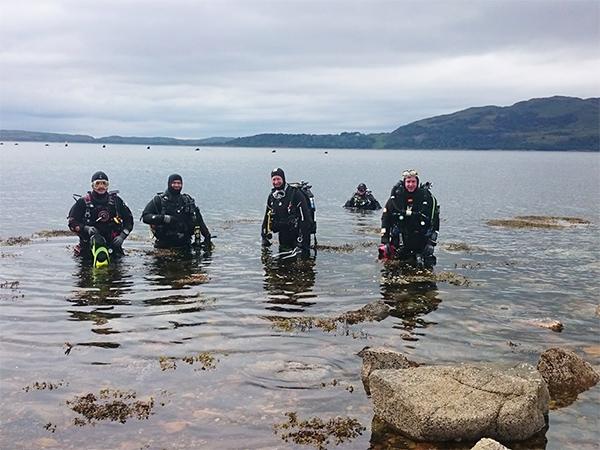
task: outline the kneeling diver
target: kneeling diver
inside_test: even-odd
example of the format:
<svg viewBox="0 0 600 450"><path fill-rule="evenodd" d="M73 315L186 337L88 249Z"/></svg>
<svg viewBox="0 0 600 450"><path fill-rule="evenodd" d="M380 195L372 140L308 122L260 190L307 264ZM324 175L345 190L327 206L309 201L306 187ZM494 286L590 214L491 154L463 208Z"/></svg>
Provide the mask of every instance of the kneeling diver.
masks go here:
<svg viewBox="0 0 600 450"><path fill-rule="evenodd" d="M118 256L123 254L122 246L124 241L129 235L133 227L134 220L131 211L125 203L118 195L118 191L108 191L109 182L107 174L99 170L93 174L91 180L92 190L81 196L76 196L77 200L70 210L68 216L68 223L69 229L78 235L80 240L75 249L75 254L86 258L91 256L95 267L101 267L109 264L111 256Z"/></svg>

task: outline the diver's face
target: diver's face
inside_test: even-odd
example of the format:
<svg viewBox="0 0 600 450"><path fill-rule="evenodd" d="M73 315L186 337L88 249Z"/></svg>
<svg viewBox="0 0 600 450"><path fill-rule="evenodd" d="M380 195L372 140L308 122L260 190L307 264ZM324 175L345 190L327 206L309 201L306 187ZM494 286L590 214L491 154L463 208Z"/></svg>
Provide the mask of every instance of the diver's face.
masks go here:
<svg viewBox="0 0 600 450"><path fill-rule="evenodd" d="M277 175L276 175L272 177L272 184L274 188L279 189L283 186L283 178Z"/></svg>
<svg viewBox="0 0 600 450"><path fill-rule="evenodd" d="M106 193L107 191L108 185L108 181L102 180L95 180L92 184L92 188L94 192L101 195Z"/></svg>
<svg viewBox="0 0 600 450"><path fill-rule="evenodd" d="M415 177L408 177L404 179L404 185L406 190L411 193L414 192L417 188L417 183L418 185L417 178Z"/></svg>
<svg viewBox="0 0 600 450"><path fill-rule="evenodd" d="M170 186L173 191L176 192L181 192L183 184L181 180L174 180L171 184Z"/></svg>

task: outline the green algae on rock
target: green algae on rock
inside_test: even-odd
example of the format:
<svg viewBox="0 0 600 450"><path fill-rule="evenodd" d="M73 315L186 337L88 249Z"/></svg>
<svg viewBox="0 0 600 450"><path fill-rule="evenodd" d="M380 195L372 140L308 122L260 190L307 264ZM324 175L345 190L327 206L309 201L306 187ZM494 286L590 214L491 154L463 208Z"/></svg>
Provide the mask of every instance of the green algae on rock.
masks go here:
<svg viewBox="0 0 600 450"><path fill-rule="evenodd" d="M31 243L31 238L22 236L16 236L14 237L10 237L5 240L0 240L0 245L5 246L12 246L23 245Z"/></svg>
<svg viewBox="0 0 600 450"><path fill-rule="evenodd" d="M67 400L66 403L72 410L85 418L85 420L78 417L73 419L73 423L78 426L83 426L88 424L95 425L97 421L107 420L117 422L124 423L131 418L136 418L140 420L148 419L153 414L154 402L154 398L150 397L148 401L136 400L137 394L133 391L123 391L106 388L101 390L98 395L91 393L81 396L75 396L73 400Z"/></svg>
<svg viewBox="0 0 600 450"><path fill-rule="evenodd" d="M558 229L572 227L580 225L589 225L591 222L585 219L574 217L550 216L532 216L516 216L510 219L498 219L488 220L485 224L492 226L496 226L521 229L519 228L531 228L554 229Z"/></svg>
<svg viewBox="0 0 600 450"><path fill-rule="evenodd" d="M281 438L286 442L291 442L301 445L309 445L321 450L327 449L333 439L333 445L338 445L357 437L363 433L366 429L359 421L353 418L345 417L339 417L332 418L326 421L318 417L313 417L305 420L299 421L296 412L287 412L288 421L280 424L275 424L273 427L275 435L279 433Z"/></svg>
<svg viewBox="0 0 600 450"><path fill-rule="evenodd" d="M65 385L69 383L62 380L56 383L48 382L35 382L31 385L27 385L22 389L26 392L29 392L31 390L54 390Z"/></svg>
<svg viewBox="0 0 600 450"><path fill-rule="evenodd" d="M159 364L161 368L161 371L174 370L177 368L177 359L188 364L193 365L199 362L200 366L197 370L207 370L216 368L216 363L220 361L209 352L199 352L198 354L181 358L162 356L159 359Z"/></svg>

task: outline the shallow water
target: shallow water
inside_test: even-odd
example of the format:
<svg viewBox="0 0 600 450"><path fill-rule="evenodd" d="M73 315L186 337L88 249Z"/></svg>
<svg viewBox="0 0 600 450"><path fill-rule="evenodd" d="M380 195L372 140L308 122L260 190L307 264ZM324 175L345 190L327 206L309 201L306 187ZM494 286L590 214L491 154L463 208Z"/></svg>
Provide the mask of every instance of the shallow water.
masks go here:
<svg viewBox="0 0 600 450"><path fill-rule="evenodd" d="M211 232L217 236L212 254L179 256L153 250L147 227L139 222L125 245L129 255L106 271L91 271L70 256L77 239L71 236L35 237L25 245L0 246L0 371L2 379L0 402L0 448L119 449L270 448L293 447L273 432L273 425L286 422L285 412L296 411L299 418L355 417L367 429L362 435L343 444L341 448L408 447L371 434L372 406L361 385L359 352L363 347L385 345L406 353L411 359L429 363L481 361L536 363L540 352L554 345L574 350L597 367L600 363L597 308L599 295L600 155L585 153L418 151L298 150L191 148L116 146L28 143L0 145L0 239L48 230L64 230L72 192L84 193L92 172L104 169L137 218L154 193L163 190L169 173L182 173L185 191L195 196ZM380 213L354 213L340 208L359 182L365 182L382 204L402 169L418 167L443 207L437 270L467 277L469 286L429 281L390 285L383 280L390 273L376 259ZM269 187L269 172L275 165L285 168L289 180L310 179L317 199L319 244L334 246L353 244L352 251L323 250L308 262L278 261L260 251L259 228ZM550 413L545 448L597 448L600 399L598 385L568 407ZM72 401L91 392L98 397L103 388L136 393L139 401L155 400L149 418L128 417L125 422L98 420L76 426ZM282 327L280 318L332 318L376 300L385 300L393 311L386 320L338 326L331 332L318 327ZM485 221L528 214L583 217L593 223L562 229L512 229L486 226ZM558 319L566 326L559 334L527 322L545 318ZM472 251L449 251L446 244L467 243ZM52 383L53 389L37 389L35 383ZM182 359L202 355L190 364Z"/></svg>

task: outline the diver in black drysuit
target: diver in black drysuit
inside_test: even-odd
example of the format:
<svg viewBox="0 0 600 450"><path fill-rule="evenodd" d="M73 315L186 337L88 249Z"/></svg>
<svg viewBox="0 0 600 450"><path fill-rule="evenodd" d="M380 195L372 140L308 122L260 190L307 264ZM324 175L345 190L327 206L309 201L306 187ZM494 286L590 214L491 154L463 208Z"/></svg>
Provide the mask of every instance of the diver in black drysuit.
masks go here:
<svg viewBox="0 0 600 450"><path fill-rule="evenodd" d="M182 177L176 173L169 176L167 190L156 195L146 206L142 214L143 223L149 224L156 238L155 247L160 248L173 248L190 247L193 235L197 244L200 244L200 235L204 238L203 245L206 251L211 249L211 235L194 200L190 195L181 193L183 185Z"/></svg>
<svg viewBox="0 0 600 450"><path fill-rule="evenodd" d="M271 178L273 187L268 197L261 232L263 246L271 246L272 233L278 233L279 239L280 251L298 249L304 258L310 254L310 234L313 222L307 201L304 195L295 188L286 183L284 169L278 168L271 171Z"/></svg>
<svg viewBox="0 0 600 450"><path fill-rule="evenodd" d="M413 170L403 172L403 180L395 186L390 197L386 203L382 215L381 242L383 246L391 244L395 249L395 255L388 255L402 259L414 258L416 265L432 268L436 263L434 248L437 243L439 228L439 205L429 189L430 184L419 185L418 173Z"/></svg>
<svg viewBox="0 0 600 450"><path fill-rule="evenodd" d="M68 228L79 236L79 243L75 248L75 256L91 257L92 242L108 247L115 256L123 254L122 246L124 241L133 229L134 221L131 211L122 199L118 196L117 191L113 192L108 191L109 182L107 174L99 170L93 174L91 178L92 190L77 199L68 214Z"/></svg>
<svg viewBox="0 0 600 450"><path fill-rule="evenodd" d="M357 187L356 191L353 195L344 205L345 208L353 208L365 210L376 210L381 209L381 206L370 191L369 191L364 183L360 183Z"/></svg>

